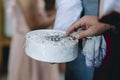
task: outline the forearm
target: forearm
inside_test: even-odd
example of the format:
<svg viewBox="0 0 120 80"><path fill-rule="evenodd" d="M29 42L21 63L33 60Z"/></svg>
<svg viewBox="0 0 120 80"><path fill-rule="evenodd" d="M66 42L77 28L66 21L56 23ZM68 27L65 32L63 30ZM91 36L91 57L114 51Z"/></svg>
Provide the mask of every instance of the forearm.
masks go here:
<svg viewBox="0 0 120 80"><path fill-rule="evenodd" d="M26 2L25 2L22 0L18 0L18 2L24 15L26 22L28 26L31 30L38 29L48 28L50 24L53 24L51 23L55 20L51 21L53 20L49 21L51 20L47 20L47 18L43 19L42 18L41 16L46 15L42 13L39 15L38 6L35 4L37 4L37 0L26 0ZM45 9L40 9L43 10ZM39 5L41 5L40 3ZM43 12L42 10L41 12Z"/></svg>

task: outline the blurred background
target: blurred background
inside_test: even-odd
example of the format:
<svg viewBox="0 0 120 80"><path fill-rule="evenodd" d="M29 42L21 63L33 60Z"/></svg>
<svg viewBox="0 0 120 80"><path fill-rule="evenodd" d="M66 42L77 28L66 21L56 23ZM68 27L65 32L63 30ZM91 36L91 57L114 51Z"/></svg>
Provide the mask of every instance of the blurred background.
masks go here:
<svg viewBox="0 0 120 80"><path fill-rule="evenodd" d="M8 62L10 53L10 47L11 43L15 28L12 26L14 26L13 22L12 24L10 18L8 18L9 14L6 14L5 11L6 7L10 6L8 4L9 0L0 0L0 80L7 80L8 70L8 64L9 60ZM46 11L50 11L50 10L55 8L55 0L44 0L46 5L45 7ZM62 70L64 70L63 68Z"/></svg>
<svg viewBox="0 0 120 80"><path fill-rule="evenodd" d="M11 26L12 25L8 26L6 17L4 11L4 6L6 2L4 2L1 0L0 1L0 80L6 80L7 74L8 59L9 53L9 49L12 33L13 31L12 30L14 29L10 28ZM6 1L8 0L4 0Z"/></svg>

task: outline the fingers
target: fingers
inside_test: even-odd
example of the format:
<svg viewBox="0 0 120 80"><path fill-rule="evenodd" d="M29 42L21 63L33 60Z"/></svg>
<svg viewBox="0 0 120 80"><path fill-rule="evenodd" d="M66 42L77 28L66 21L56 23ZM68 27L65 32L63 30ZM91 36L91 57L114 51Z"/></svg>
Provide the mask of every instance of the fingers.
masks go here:
<svg viewBox="0 0 120 80"><path fill-rule="evenodd" d="M95 16L85 16L83 17L76 22L66 31L66 35L68 36L69 35L73 32L78 30L80 28L85 31L80 32L78 35L76 35L77 40L78 39L90 36L94 35L96 33L95 26L93 26L94 24L98 22L97 17ZM94 30L95 30L95 31L94 32Z"/></svg>
<svg viewBox="0 0 120 80"><path fill-rule="evenodd" d="M88 37L93 36L97 34L96 32L97 32L94 27L95 26L90 26L89 29L84 30L79 33L74 37L77 39L82 39Z"/></svg>
<svg viewBox="0 0 120 80"><path fill-rule="evenodd" d="M82 31L75 36L76 39L81 39L86 37L89 36L89 30L86 30Z"/></svg>
<svg viewBox="0 0 120 80"><path fill-rule="evenodd" d="M68 30L67 29L66 34L67 36L71 34L72 32L77 31L77 29L81 28L81 26L83 23L83 21L81 20L76 21L74 24L72 24Z"/></svg>

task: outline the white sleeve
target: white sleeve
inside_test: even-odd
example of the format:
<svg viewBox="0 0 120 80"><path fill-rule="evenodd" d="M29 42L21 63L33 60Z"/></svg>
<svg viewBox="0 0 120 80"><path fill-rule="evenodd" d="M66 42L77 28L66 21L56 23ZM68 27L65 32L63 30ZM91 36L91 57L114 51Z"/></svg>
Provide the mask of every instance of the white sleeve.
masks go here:
<svg viewBox="0 0 120 80"><path fill-rule="evenodd" d="M81 0L56 0L56 4L57 12L55 21L54 25L54 29L66 31L71 25L72 24L77 20L80 18L82 11L82 4Z"/></svg>

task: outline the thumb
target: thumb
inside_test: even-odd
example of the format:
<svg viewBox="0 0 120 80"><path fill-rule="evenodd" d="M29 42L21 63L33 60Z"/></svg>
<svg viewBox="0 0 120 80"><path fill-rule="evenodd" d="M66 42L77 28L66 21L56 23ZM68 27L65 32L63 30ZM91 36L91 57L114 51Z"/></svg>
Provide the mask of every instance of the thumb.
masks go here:
<svg viewBox="0 0 120 80"><path fill-rule="evenodd" d="M75 36L76 39L80 39L85 38L89 36L92 36L93 34L93 32L89 29L87 30L82 31Z"/></svg>

